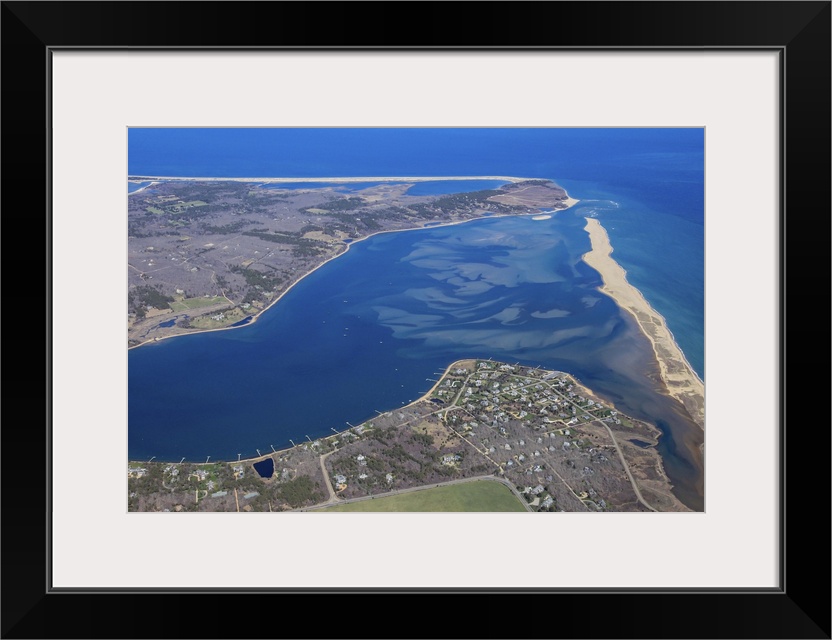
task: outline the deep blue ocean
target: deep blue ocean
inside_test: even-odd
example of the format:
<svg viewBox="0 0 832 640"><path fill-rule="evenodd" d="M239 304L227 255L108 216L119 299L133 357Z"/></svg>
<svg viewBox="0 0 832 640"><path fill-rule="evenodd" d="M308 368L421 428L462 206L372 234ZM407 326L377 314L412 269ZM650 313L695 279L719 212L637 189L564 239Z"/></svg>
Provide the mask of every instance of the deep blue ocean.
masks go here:
<svg viewBox="0 0 832 640"><path fill-rule="evenodd" d="M553 179L582 203L542 221L528 217L488 218L453 226L378 235L351 245L349 251L304 279L252 325L230 331L184 336L129 351L129 455L131 459L193 460L245 458L304 439L327 435L415 399L432 384L425 380L457 358L494 357L568 371L627 412L660 424L665 465L682 499L701 508L701 460L691 458L698 437L678 407L655 390L650 346L629 317L596 290L601 278L579 258L590 248L584 216L596 216L608 231L617 261L628 271L628 278L663 316L694 369L704 380L704 130L698 129L133 129L129 130L129 174L228 177L441 176L511 176ZM423 194L448 192L448 184L417 184ZM497 186L491 181L472 188Z"/></svg>

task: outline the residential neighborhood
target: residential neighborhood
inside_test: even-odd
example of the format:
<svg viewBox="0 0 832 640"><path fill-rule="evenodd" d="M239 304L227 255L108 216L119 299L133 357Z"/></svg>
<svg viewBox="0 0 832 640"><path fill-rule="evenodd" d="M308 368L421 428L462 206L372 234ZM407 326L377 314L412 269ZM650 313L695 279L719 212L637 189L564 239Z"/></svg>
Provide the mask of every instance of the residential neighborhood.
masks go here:
<svg viewBox="0 0 832 640"><path fill-rule="evenodd" d="M350 429L250 460L209 463L178 463L131 462L128 466L129 511L280 511L303 510L488 476L507 483L530 512L687 511L675 497L656 449L661 433L655 426L623 415L565 373L488 360L464 360L452 364L425 396L408 406L382 413ZM268 458L274 462L272 474L264 478L254 465Z"/></svg>

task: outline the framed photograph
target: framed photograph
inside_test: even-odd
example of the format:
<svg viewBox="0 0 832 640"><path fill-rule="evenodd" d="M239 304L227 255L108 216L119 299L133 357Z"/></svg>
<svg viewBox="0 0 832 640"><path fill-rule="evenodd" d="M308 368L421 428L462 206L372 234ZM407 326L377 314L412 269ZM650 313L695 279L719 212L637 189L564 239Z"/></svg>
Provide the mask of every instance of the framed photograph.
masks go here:
<svg viewBox="0 0 832 640"><path fill-rule="evenodd" d="M792 283L818 271L817 259L829 252L830 3L608 3L540 3L486 3L463 25L426 2L413 18L412 37L393 44L362 20L364 5L336 3L323 21L314 5L279 3L179 4L6 2L3 8L6 233L21 248L27 235L12 212L44 207L46 243L46 428L22 429L7 419L4 446L4 579L20 587L3 593L3 637L98 637L120 635L89 614L114 597L130 612L152 594L155 616L134 615L122 634L159 638L158 620L180 607L178 596L190 593L198 606L229 606L225 595L291 596L297 615L308 615L344 595L522 595L558 612L587 606L607 615L555 617L558 637L830 637L828 556L798 540L808 526L828 541L828 518L801 519L821 508L828 470L829 429L809 429L819 395L802 354L817 352L815 332L791 331L792 379L800 381L786 412L786 237L800 240L788 255ZM410 307L386 292L368 293L378 278L349 274L353 294L315 316L302 301L307 343L339 338L325 353L345 374L326 383L332 394L345 377L353 399L372 375L348 370L347 362L385 362L384 338L431 339L437 362L456 352L441 345L436 316L454 303L437 274L482 288L501 273L527 271L563 250L580 276L578 303L602 285L619 320L629 298L614 286L614 264L667 324L664 343L633 307L627 331L649 349L678 346L680 359L658 356L658 363L686 364L690 384L707 382L701 405L704 429L694 441L663 421L655 438L667 488L621 472L635 508L609 508L595 489L563 497L543 481L521 483L508 470L519 450L496 461L511 490L540 512L547 497L557 513L438 512L404 513L273 513L307 509L300 482L291 491L245 487L234 464L233 442L216 442L217 471L199 446L182 455L195 498L166 503L164 492L137 482L161 458L159 483L175 484L176 450L194 439L160 422L197 429L223 412L218 397L269 394L256 383L259 346L223 355L220 382L185 366L169 335L213 328L208 353L254 334L262 310L325 258L394 250L363 238L399 228L381 210L418 219L424 239L385 265L416 261L428 280L410 280ZM563 450L581 417L588 423L573 445L594 451L590 425L615 434L615 419L655 414L657 398L630 395L635 381L649 378L639 360L588 359L584 341L579 355L559 350L547 369L532 351L474 354L471 364L429 372L427 385L458 382L506 417L506 445L530 410L507 397L476 395L479 365L518 367L511 375L585 386L611 405L558 395L558 405L579 403L575 416L533 412L539 439L554 431ZM305 477L282 452L332 447L313 456L333 503L350 497L372 446L338 458L360 415L332 435L285 430L286 442L252 441L239 460L279 462L288 479ZM556 332L565 309L548 300L553 265L524 305L505 301L498 321L511 327L523 312ZM473 401L459 424L451 409L420 412L418 438L478 438ZM438 470L475 475L470 457L451 447L433 453ZM209 619L189 621L181 637L233 637L241 631ZM34 288L21 258L6 283L7 300L26 300ZM458 271L476 245L501 248L474 274ZM698 223L699 260L670 228ZM374 347L338 353L349 332L372 334ZM463 191L436 184L438 178L492 180ZM160 260L188 263L175 283L158 270ZM387 333L341 321L370 312ZM137 383L159 396L140 416ZM441 197L461 193L477 202L442 209ZM257 15L273 7L283 16L277 32ZM821 587L797 579L802 568L826 574ZM296 228L274 213L278 199L298 217ZM41 474L19 451L44 450ZM658 366L653 380L672 398L673 387ZM134 370L137 354L169 354ZM419 413L418 395L398 398L394 402ZM338 337L322 333L329 318L338 319ZM652 233L640 247L629 225ZM668 221L644 216L648 206L666 212ZM425 407L448 401L426 389ZM255 150L266 143L272 152L259 166ZM687 206L699 206L698 220L684 219ZM444 192L410 192L419 182ZM574 380L557 376L582 362ZM427 621L416 623L419 636L433 633ZM528 11L552 13L547 26ZM469 445L486 456L492 441ZM594 473L594 457L575 474ZM311 635L342 636L335 626ZM653 443L632 437L634 451ZM618 448L623 471L633 461ZM686 322L700 307L699 327ZM270 347L288 353L293 340ZM510 250L492 239L512 237ZM686 163L700 161L699 179ZM698 268L705 284L690 285ZM193 395L203 408L178 400Z"/></svg>
<svg viewBox="0 0 832 640"><path fill-rule="evenodd" d="M391 127L163 128L128 129L128 510L132 512L390 512L685 513L705 511L704 266L705 129L701 127Z"/></svg>

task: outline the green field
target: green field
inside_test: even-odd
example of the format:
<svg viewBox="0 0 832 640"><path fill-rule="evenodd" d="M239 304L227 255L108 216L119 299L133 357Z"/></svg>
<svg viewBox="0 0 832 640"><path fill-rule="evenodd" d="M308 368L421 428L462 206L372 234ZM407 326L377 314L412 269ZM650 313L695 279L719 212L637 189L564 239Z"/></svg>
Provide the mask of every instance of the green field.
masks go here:
<svg viewBox="0 0 832 640"><path fill-rule="evenodd" d="M213 305L228 301L220 295L208 298L202 297L192 298L188 298L169 303L170 308L175 312L179 312Z"/></svg>
<svg viewBox="0 0 832 640"><path fill-rule="evenodd" d="M503 484L495 481L483 480L427 489L399 495L365 500L336 506L325 509L325 511L364 512L521 512L526 510L522 502Z"/></svg>

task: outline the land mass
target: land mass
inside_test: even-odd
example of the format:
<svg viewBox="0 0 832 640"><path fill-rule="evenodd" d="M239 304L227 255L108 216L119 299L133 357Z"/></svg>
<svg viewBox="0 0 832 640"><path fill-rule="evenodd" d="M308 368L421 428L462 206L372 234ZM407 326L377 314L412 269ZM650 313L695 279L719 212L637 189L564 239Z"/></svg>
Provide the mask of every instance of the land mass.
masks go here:
<svg viewBox="0 0 832 640"><path fill-rule="evenodd" d="M378 233L462 222L484 216L540 214L542 209L563 210L578 202L551 181L499 176L313 178L194 178L153 176L128 176L128 181L153 183L128 195L128 347L183 334L231 328L252 322L304 276L349 249L350 244ZM406 193L413 183L440 180L466 181L473 179L505 180L508 184L496 189L431 196L413 196ZM330 183L334 186L282 189L281 183ZM348 189L343 184L368 182L376 184Z"/></svg>
<svg viewBox="0 0 832 640"><path fill-rule="evenodd" d="M641 293L627 281L626 272L611 256L613 250L605 229L597 219L586 217L587 223L585 228L589 233L592 249L582 257L584 261L599 272L604 283L600 290L613 298L619 306L634 316L639 326L652 345L659 365L662 380L669 394L681 402L695 422L704 430L704 383L696 374L678 346L663 317L655 311Z"/></svg>
<svg viewBox="0 0 832 640"><path fill-rule="evenodd" d="M128 465L128 511L304 511L402 495L437 487L453 491L455 486L481 479L504 484L528 512L690 511L675 497L656 448L661 434L655 426L619 413L566 373L489 360L475 359L454 362L435 379L435 385L421 399L329 437L310 440L252 459L234 462L174 463L131 461ZM465 511L514 510L501 499L498 507L491 496L479 502L466 501ZM380 509L397 511L396 502L386 501ZM374 510L366 503L361 510ZM421 503L436 505L436 500Z"/></svg>

